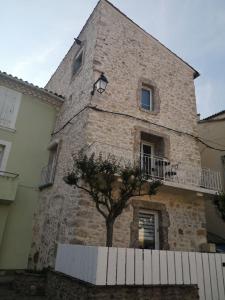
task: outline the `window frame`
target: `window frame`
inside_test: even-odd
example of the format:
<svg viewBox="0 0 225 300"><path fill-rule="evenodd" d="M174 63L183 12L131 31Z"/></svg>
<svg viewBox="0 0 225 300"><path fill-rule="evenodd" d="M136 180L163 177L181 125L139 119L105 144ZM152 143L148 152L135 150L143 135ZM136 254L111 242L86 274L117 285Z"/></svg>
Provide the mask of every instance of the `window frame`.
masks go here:
<svg viewBox="0 0 225 300"><path fill-rule="evenodd" d="M47 178L46 182L44 179L42 182L42 173L41 176L41 182L39 185L39 189L41 190L48 187L53 185L54 183L57 166L58 158L59 155L60 141L61 140L57 139L51 142L47 148L48 152L49 150L48 162L46 166L44 168L43 166L42 172L46 167L47 173ZM50 156L53 155L52 157ZM53 153L54 151L54 155Z"/></svg>
<svg viewBox="0 0 225 300"><path fill-rule="evenodd" d="M143 85L141 89L141 97L140 101L141 109L149 112L153 112L154 110L153 89L147 86ZM142 93L143 89L144 91L148 91L150 96L149 99L149 109L147 109L147 108L143 106L142 99L143 91Z"/></svg>
<svg viewBox="0 0 225 300"><path fill-rule="evenodd" d="M144 154L143 147L144 146L150 146L152 150L152 152L151 156L154 156L155 150L154 152L155 148L154 150L155 146L154 143L149 142L145 141L142 140L141 143L141 154Z"/></svg>
<svg viewBox="0 0 225 300"><path fill-rule="evenodd" d="M144 153L143 148L145 146L150 146L151 148L151 168L154 168L154 159L155 147L154 143L149 142L145 141L142 140L141 143L141 147L140 151L141 157L141 167L143 170L144 166L144 161L143 157Z"/></svg>
<svg viewBox="0 0 225 300"><path fill-rule="evenodd" d="M14 109L13 113L12 114L12 119L9 120L10 124L11 125L7 126L0 122L0 127L5 128L12 130L15 130L15 127L18 114L21 102L22 97L22 93L19 92L14 90L15 89L10 88L0 85L0 89L7 91L10 93L14 93L16 97L15 96L16 101L15 101L13 109ZM7 97L6 98L7 100Z"/></svg>
<svg viewBox="0 0 225 300"><path fill-rule="evenodd" d="M154 215L154 221L155 229L154 227L155 231L154 229L155 238L154 242L155 244L155 248L151 250L159 250L159 212L157 211L145 209L139 209L138 214L138 223L139 221L139 214L142 213L146 214L147 215ZM140 244L139 235L139 230L138 233L138 241Z"/></svg>
<svg viewBox="0 0 225 300"><path fill-rule="evenodd" d="M144 77L140 77L138 81L137 94L137 106L142 113L150 114L153 115L157 115L160 111L160 100L159 89L157 85L154 81L150 80L149 79ZM152 110L147 110L149 109L142 108L142 89L151 90L152 96Z"/></svg>
<svg viewBox="0 0 225 300"><path fill-rule="evenodd" d="M0 145L3 145L5 147L2 158L1 164L0 166L0 175L2 175L1 173L4 173L5 172L8 160L11 148L11 142L3 140L0 140Z"/></svg>
<svg viewBox="0 0 225 300"><path fill-rule="evenodd" d="M49 159L48 164L49 168L51 166L50 174L49 179L49 184L53 184L54 182L56 170L58 155L58 147L59 147L58 143L55 143L54 146L52 146L49 150L48 148L49 152Z"/></svg>
<svg viewBox="0 0 225 300"><path fill-rule="evenodd" d="M72 69L72 78L73 78L79 74L82 68L84 61L84 49L83 47L80 49L79 50L75 56L73 60ZM74 70L75 66L75 64L77 60L82 54L82 57L81 62L79 67L76 71Z"/></svg>

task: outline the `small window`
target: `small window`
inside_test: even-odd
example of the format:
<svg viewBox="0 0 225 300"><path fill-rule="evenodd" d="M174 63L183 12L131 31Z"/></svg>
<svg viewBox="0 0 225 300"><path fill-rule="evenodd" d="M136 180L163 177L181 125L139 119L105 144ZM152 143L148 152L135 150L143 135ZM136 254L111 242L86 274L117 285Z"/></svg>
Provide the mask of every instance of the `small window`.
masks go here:
<svg viewBox="0 0 225 300"><path fill-rule="evenodd" d="M1 171L2 161L3 163L3 158L5 150L5 145L1 145L0 143L0 169Z"/></svg>
<svg viewBox="0 0 225 300"><path fill-rule="evenodd" d="M49 158L48 165L43 168L41 174L41 179L40 188L44 188L45 187L53 184L54 182L55 175L57 163L58 153L58 141L53 141L48 148L49 152Z"/></svg>
<svg viewBox="0 0 225 300"><path fill-rule="evenodd" d="M159 249L159 237L158 218L158 214L156 211L140 210L138 215L139 219L139 248L146 249Z"/></svg>
<svg viewBox="0 0 225 300"><path fill-rule="evenodd" d="M15 129L15 126L21 100L21 93L18 92L8 88L1 86L0 87L0 126L12 129Z"/></svg>
<svg viewBox="0 0 225 300"><path fill-rule="evenodd" d="M1 173L5 171L11 147L11 142L6 141L4 140L0 140L0 176L1 174Z"/></svg>
<svg viewBox="0 0 225 300"><path fill-rule="evenodd" d="M151 89L142 88L141 91L141 107L146 110L151 111L153 110L153 105L152 94L153 94Z"/></svg>
<svg viewBox="0 0 225 300"><path fill-rule="evenodd" d="M73 67L73 75L77 73L81 67L83 58L83 52L81 52L75 59Z"/></svg>

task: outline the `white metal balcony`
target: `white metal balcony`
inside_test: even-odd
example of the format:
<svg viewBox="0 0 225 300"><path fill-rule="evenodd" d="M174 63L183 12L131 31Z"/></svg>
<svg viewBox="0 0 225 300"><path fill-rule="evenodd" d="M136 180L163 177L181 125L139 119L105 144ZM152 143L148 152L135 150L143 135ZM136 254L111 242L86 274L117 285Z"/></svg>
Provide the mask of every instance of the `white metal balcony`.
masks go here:
<svg viewBox="0 0 225 300"><path fill-rule="evenodd" d="M216 191L220 191L222 188L222 184L220 174L220 172L214 171L209 169L201 168L197 166L193 166L188 164L182 163L173 164L168 160L164 158L155 156L146 155L141 154L141 167L144 172L148 175L153 178L157 178L161 180L172 182L183 185L194 186Z"/></svg>

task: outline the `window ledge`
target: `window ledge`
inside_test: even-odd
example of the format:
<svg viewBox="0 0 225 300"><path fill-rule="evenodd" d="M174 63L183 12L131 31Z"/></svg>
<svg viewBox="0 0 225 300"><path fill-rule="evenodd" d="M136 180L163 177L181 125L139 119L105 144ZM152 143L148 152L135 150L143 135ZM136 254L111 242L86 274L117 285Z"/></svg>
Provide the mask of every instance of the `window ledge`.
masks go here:
<svg viewBox="0 0 225 300"><path fill-rule="evenodd" d="M42 190L49 187L53 185L53 183L51 182L47 183L44 184L39 186L39 190Z"/></svg>
<svg viewBox="0 0 225 300"><path fill-rule="evenodd" d="M17 132L16 131L16 129L14 128L6 127L2 125L0 125L0 129L12 132L13 133Z"/></svg>
<svg viewBox="0 0 225 300"><path fill-rule="evenodd" d="M139 110L146 113L154 115L157 115L159 112L159 110L155 110L151 111L143 108L139 106Z"/></svg>

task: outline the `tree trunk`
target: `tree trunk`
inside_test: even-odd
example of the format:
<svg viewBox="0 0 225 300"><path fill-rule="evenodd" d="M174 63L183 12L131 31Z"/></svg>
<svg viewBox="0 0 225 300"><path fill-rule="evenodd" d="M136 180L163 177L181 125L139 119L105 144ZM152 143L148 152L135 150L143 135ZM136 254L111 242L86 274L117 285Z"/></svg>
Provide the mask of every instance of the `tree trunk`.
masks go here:
<svg viewBox="0 0 225 300"><path fill-rule="evenodd" d="M107 231L106 244L107 247L112 247L113 241L113 232L114 220L106 220L106 227Z"/></svg>

